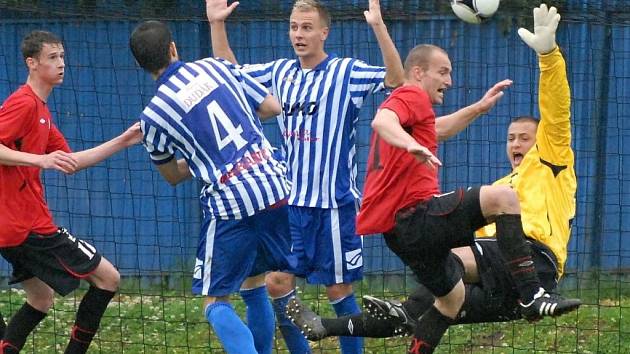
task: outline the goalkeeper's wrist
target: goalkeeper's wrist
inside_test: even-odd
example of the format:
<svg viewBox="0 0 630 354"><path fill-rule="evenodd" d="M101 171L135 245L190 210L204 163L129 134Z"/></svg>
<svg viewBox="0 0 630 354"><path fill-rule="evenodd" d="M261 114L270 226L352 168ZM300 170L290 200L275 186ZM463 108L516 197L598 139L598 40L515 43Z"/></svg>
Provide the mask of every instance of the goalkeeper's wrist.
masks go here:
<svg viewBox="0 0 630 354"><path fill-rule="evenodd" d="M539 57L545 57L553 55L555 52L559 51L559 47L556 43L554 47L554 48L549 51L548 51L545 53L537 53Z"/></svg>

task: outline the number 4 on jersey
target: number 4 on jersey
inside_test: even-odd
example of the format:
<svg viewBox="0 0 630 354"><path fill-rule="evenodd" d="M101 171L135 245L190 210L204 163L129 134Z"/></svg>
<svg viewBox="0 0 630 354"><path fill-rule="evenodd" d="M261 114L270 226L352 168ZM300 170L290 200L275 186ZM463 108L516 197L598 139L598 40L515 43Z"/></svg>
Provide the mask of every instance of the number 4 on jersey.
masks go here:
<svg viewBox="0 0 630 354"><path fill-rule="evenodd" d="M236 149L239 150L247 145L247 141L241 136L243 129L241 125L235 126L223 110L216 101L212 101L207 107L210 119L216 139L219 150L223 150L228 145L233 142L236 146ZM228 134L223 138L216 123L220 123L223 129Z"/></svg>

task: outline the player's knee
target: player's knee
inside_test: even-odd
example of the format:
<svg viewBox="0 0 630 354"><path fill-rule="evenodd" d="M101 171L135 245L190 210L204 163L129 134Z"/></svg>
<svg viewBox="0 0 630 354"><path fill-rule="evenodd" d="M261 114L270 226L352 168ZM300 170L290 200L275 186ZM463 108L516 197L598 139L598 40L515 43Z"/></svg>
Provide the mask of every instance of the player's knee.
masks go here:
<svg viewBox="0 0 630 354"><path fill-rule="evenodd" d="M273 298L281 297L287 294L294 289L294 277L290 274L278 272L273 272L266 275L265 281L269 295Z"/></svg>
<svg viewBox="0 0 630 354"><path fill-rule="evenodd" d="M345 298L353 293L353 289L352 284L336 284L327 286L326 290L329 301L336 301Z"/></svg>
<svg viewBox="0 0 630 354"><path fill-rule="evenodd" d="M442 314L452 319L456 318L464 302L465 298L465 289L462 281L459 281L451 291L447 295L440 297L436 298L434 305Z"/></svg>
<svg viewBox="0 0 630 354"><path fill-rule="evenodd" d="M210 306L218 302L221 302L229 304L230 302L230 297L228 296L221 296L217 297L211 296L207 296L204 300L204 307L203 305L204 316L206 316L206 312L208 308L208 306Z"/></svg>
<svg viewBox="0 0 630 354"><path fill-rule="evenodd" d="M480 202L485 216L494 216L500 214L516 214L520 213L520 206L517 194L510 186L484 186L480 193Z"/></svg>
<svg viewBox="0 0 630 354"><path fill-rule="evenodd" d="M109 279L108 281L111 287L111 291L116 291L119 289L121 277L119 272L115 269L113 269L113 271L109 275Z"/></svg>
<svg viewBox="0 0 630 354"><path fill-rule="evenodd" d="M92 280L93 285L101 289L110 291L115 292L119 289L120 281L120 273L113 267L107 269L99 275L99 277Z"/></svg>
<svg viewBox="0 0 630 354"><path fill-rule="evenodd" d="M265 274L260 274L255 276L249 277L243 281L242 286L241 284L241 289L252 289L260 287L264 285L265 285Z"/></svg>
<svg viewBox="0 0 630 354"><path fill-rule="evenodd" d="M52 306L54 301L54 291L51 289L41 289L35 293L27 294L27 302L34 308L43 313L47 313Z"/></svg>
<svg viewBox="0 0 630 354"><path fill-rule="evenodd" d="M116 268L107 260L103 258L94 273L87 278L90 283L98 288L114 292L118 290L120 283L120 274Z"/></svg>

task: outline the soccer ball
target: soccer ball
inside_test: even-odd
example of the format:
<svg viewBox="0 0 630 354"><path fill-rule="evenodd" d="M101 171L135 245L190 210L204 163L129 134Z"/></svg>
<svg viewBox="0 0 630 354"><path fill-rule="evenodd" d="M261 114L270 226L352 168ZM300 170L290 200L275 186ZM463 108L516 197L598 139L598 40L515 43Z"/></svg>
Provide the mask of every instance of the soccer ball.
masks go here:
<svg viewBox="0 0 630 354"><path fill-rule="evenodd" d="M466 22L473 24L479 24L483 20L493 15L497 10L501 0L451 0L451 7L456 16Z"/></svg>

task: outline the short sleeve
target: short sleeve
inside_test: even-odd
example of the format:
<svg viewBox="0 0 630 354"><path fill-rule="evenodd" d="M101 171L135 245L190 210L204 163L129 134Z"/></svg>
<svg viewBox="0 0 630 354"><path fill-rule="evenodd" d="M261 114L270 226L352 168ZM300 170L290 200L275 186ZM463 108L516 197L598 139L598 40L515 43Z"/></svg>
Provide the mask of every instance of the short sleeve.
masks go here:
<svg viewBox="0 0 630 354"><path fill-rule="evenodd" d="M387 108L395 112L399 119L401 126L406 127L416 124L421 120L428 118L434 119L434 112L429 98L426 92L414 87L403 87L398 89L382 104L381 108Z"/></svg>
<svg viewBox="0 0 630 354"><path fill-rule="evenodd" d="M384 80L386 74L386 70L384 67L376 66L371 66L360 60L354 60L351 70L350 87L350 92L355 96L366 97L368 94L377 92L385 89Z"/></svg>
<svg viewBox="0 0 630 354"><path fill-rule="evenodd" d="M6 146L13 146L15 141L22 137L23 132L27 130L27 125L30 120L28 118L33 116L36 112L37 108L36 103L32 98L23 96L16 98L9 98L0 108L0 143Z"/></svg>
<svg viewBox="0 0 630 354"><path fill-rule="evenodd" d="M273 72L276 65L277 61L273 61L268 63L258 64L252 64L236 65L236 68L245 73L269 90L273 87Z"/></svg>
<svg viewBox="0 0 630 354"><path fill-rule="evenodd" d="M229 70L238 80L250 106L257 110L260 105L269 94L269 92L267 88L257 81L239 66L233 64L226 60L218 60L226 66Z"/></svg>
<svg viewBox="0 0 630 354"><path fill-rule="evenodd" d="M141 130L143 134L143 144L150 155L152 162L158 165L166 163L174 158L174 150L173 141L162 127L161 127L148 116L143 113L140 118L141 122Z"/></svg>
<svg viewBox="0 0 630 354"><path fill-rule="evenodd" d="M46 154L56 151L60 150L66 152L72 152L64 136L59 130L53 122L50 129L48 140L48 144L46 148Z"/></svg>

